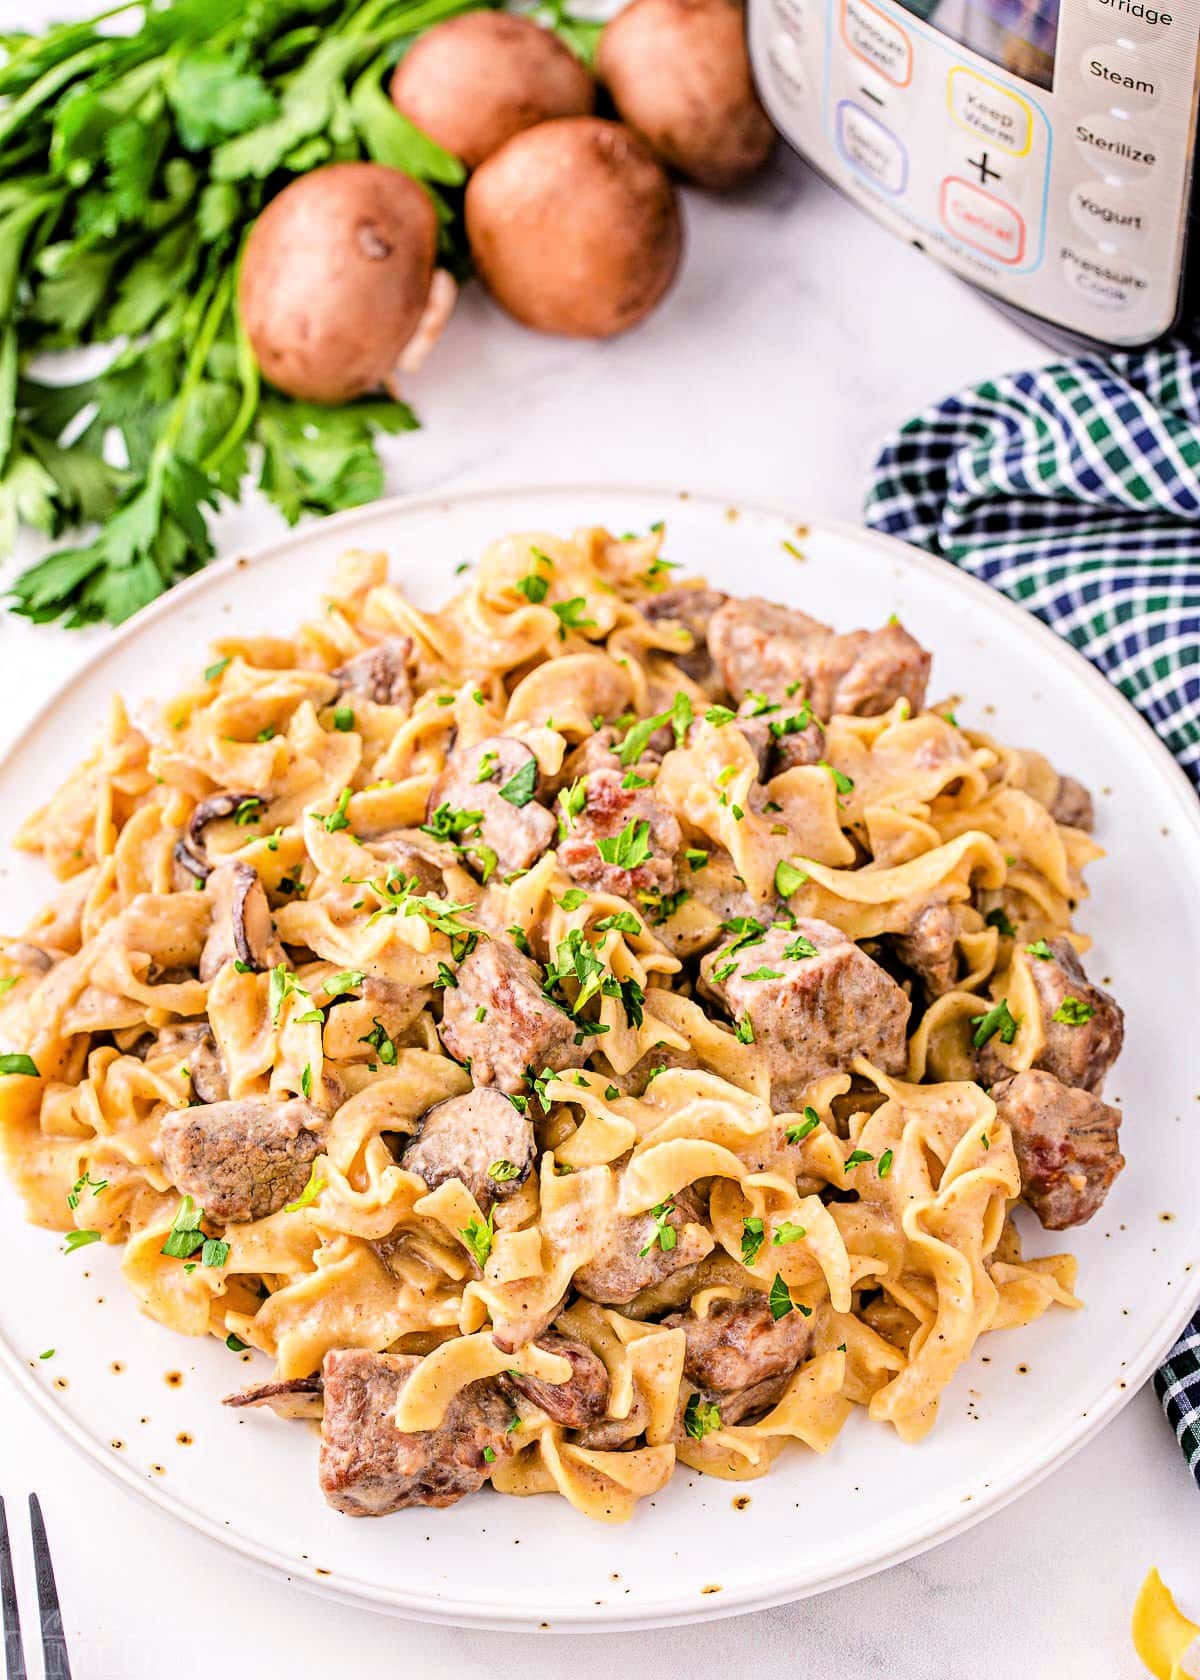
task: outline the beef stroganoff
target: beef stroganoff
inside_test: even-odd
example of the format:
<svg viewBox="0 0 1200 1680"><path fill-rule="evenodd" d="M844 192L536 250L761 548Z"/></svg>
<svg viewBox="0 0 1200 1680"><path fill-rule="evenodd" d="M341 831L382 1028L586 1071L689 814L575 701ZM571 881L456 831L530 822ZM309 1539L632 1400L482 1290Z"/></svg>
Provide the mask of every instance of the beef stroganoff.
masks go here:
<svg viewBox="0 0 1200 1680"><path fill-rule="evenodd" d="M591 1517L622 1520L682 1464L722 1478L759 1477L790 1441L825 1452L855 1407L914 1442L934 1425L940 1396L981 1335L1078 1304L1071 1256L1024 1257L1012 1211L1022 1200L1050 1231L1089 1219L1124 1163L1102 1081L1121 1048L1122 1011L1085 973L1071 919L1095 845L1088 792L1034 751L1008 747L925 701L931 657L899 622L841 634L796 609L677 580L658 531L632 538L591 530L497 541L440 612L420 612L388 580L383 556L347 554L320 616L294 634L226 637L184 693L136 723L116 701L99 747L19 836L64 883L24 931L0 944L0 1122L7 1165L36 1223L67 1232L66 1248L119 1243L125 1282L144 1311L173 1329L263 1351L274 1377L228 1400L321 1419L320 1484L331 1505L354 1516L451 1503L487 1484L515 1495L557 1491Z"/></svg>

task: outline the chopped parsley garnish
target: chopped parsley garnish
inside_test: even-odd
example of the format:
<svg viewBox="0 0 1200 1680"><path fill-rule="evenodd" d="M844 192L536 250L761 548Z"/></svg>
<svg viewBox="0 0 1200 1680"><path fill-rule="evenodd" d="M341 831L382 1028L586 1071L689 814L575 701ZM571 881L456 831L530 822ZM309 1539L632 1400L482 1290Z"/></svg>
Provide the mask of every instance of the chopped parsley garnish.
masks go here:
<svg viewBox="0 0 1200 1680"><path fill-rule="evenodd" d="M652 854L649 842L650 825L647 819L632 818L616 837L601 838L596 841L597 848L603 861L619 869L631 871L643 864Z"/></svg>
<svg viewBox="0 0 1200 1680"><path fill-rule="evenodd" d="M19 982L20 976L7 976L0 979L0 995L2 995L16 986Z"/></svg>
<svg viewBox="0 0 1200 1680"><path fill-rule="evenodd" d="M738 971L738 964L731 960L713 968L711 979L718 984L722 984Z"/></svg>
<svg viewBox="0 0 1200 1680"><path fill-rule="evenodd" d="M645 1258L657 1244L662 1252L668 1252L674 1249L677 1243L677 1232L669 1222L669 1217L675 1210L675 1204L668 1200L656 1205L650 1211L655 1227L648 1243L639 1253L639 1258Z"/></svg>
<svg viewBox="0 0 1200 1680"><path fill-rule="evenodd" d="M671 720L671 712L668 710L635 723L629 728L618 750L618 757L623 767L628 767L636 763L641 757L651 738L657 731Z"/></svg>
<svg viewBox="0 0 1200 1680"><path fill-rule="evenodd" d="M225 1339L225 1344L228 1350L239 1353L247 1350L248 1344L241 1339L236 1334L231 1332Z"/></svg>
<svg viewBox="0 0 1200 1680"><path fill-rule="evenodd" d="M815 944L802 934L798 934L784 947L783 956L789 960L802 960L814 958L820 955L819 949Z"/></svg>
<svg viewBox="0 0 1200 1680"><path fill-rule="evenodd" d="M579 990L571 1009L575 1015L601 991L606 968L580 929L575 928L558 945L554 959L547 967L544 990L548 996L565 980L572 979L578 984Z"/></svg>
<svg viewBox="0 0 1200 1680"><path fill-rule="evenodd" d="M749 691L744 698L751 704L747 716L754 718L772 713L780 710L780 704L771 702L768 697L755 691Z"/></svg>
<svg viewBox="0 0 1200 1680"><path fill-rule="evenodd" d="M1002 936L1009 938L1015 937L1017 930L1015 925L1002 908L995 908L988 912L985 918L986 925L994 927L999 931Z"/></svg>
<svg viewBox="0 0 1200 1680"><path fill-rule="evenodd" d="M777 1321L788 1315L795 1308L790 1293L781 1276L777 1271L770 1287L768 1298L768 1304L773 1319Z"/></svg>
<svg viewBox="0 0 1200 1680"><path fill-rule="evenodd" d="M774 884L776 892L785 899L790 897L810 879L806 872L798 868L786 860L781 860L776 866Z"/></svg>
<svg viewBox="0 0 1200 1680"><path fill-rule="evenodd" d="M514 589L521 594L532 604L540 604L544 601L549 589L549 581L532 571L513 583Z"/></svg>
<svg viewBox="0 0 1200 1680"><path fill-rule="evenodd" d="M849 1171L861 1164L867 1164L874 1160L875 1156L871 1153L860 1149L854 1149L846 1159L843 1165L843 1171Z"/></svg>
<svg viewBox="0 0 1200 1680"><path fill-rule="evenodd" d="M754 1028L748 1014L736 1023L734 1028L735 1036L739 1042L745 1045L749 1045L755 1042Z"/></svg>
<svg viewBox="0 0 1200 1680"><path fill-rule="evenodd" d="M494 1210L491 1210L484 1222L474 1216L459 1233L478 1266L482 1269L490 1255L494 1233Z"/></svg>
<svg viewBox="0 0 1200 1680"><path fill-rule="evenodd" d="M741 1241L741 1252L743 1264L749 1267L754 1263L763 1245L765 1238L764 1220L761 1216L744 1217Z"/></svg>
<svg viewBox="0 0 1200 1680"><path fill-rule="evenodd" d="M1025 949L1028 954L1039 960L1054 960L1054 954L1044 937L1033 943L1026 945Z"/></svg>
<svg viewBox="0 0 1200 1680"><path fill-rule="evenodd" d="M479 761L478 771L474 779L475 784L483 783L492 779L499 756L495 750L484 750Z"/></svg>
<svg viewBox="0 0 1200 1680"><path fill-rule="evenodd" d="M781 1246L796 1242L806 1237L806 1228L799 1224L785 1220L780 1222L774 1233L772 1240L773 1246Z"/></svg>
<svg viewBox="0 0 1200 1680"><path fill-rule="evenodd" d="M233 813L233 819L236 825L243 826L252 825L261 820L264 804L263 800L257 796L249 796L239 802Z"/></svg>
<svg viewBox="0 0 1200 1680"><path fill-rule="evenodd" d="M848 795L853 789L855 784L851 778L823 759L819 761L819 767L825 769L833 779L836 791L839 796Z"/></svg>
<svg viewBox="0 0 1200 1680"><path fill-rule="evenodd" d="M216 1268L224 1267L228 1262L230 1251L230 1244L224 1240L209 1238L203 1242L201 1254L202 1264L207 1267Z"/></svg>
<svg viewBox="0 0 1200 1680"><path fill-rule="evenodd" d="M556 902L566 912L571 912L587 901L589 894L584 888L572 887L566 890ZM611 925L613 918L608 918L607 922Z"/></svg>
<svg viewBox="0 0 1200 1680"><path fill-rule="evenodd" d="M703 1439L706 1435L720 1429L722 1423L720 1410L715 1402L704 1400L699 1392L692 1392L686 1404L684 1414L684 1427L687 1434L698 1441Z"/></svg>
<svg viewBox="0 0 1200 1680"><path fill-rule="evenodd" d="M804 1140L820 1123L820 1117L812 1106L806 1106L803 1112L804 1116L803 1122L785 1128L785 1140L790 1144L796 1144Z"/></svg>
<svg viewBox="0 0 1200 1680"><path fill-rule="evenodd" d="M206 1239L199 1227L203 1218L203 1209L197 1208L191 1195L185 1195L176 1212L171 1229L165 1240L160 1252L173 1258L188 1259L205 1244Z"/></svg>
<svg viewBox="0 0 1200 1680"><path fill-rule="evenodd" d="M78 1249L101 1240L101 1232L91 1229L74 1230L66 1234L64 1252L69 1254L74 1252Z"/></svg>
<svg viewBox="0 0 1200 1680"><path fill-rule="evenodd" d="M255 740L259 743L266 743L275 738L277 731L275 723L268 723L256 733ZM354 714L350 713L351 723L345 727L352 727ZM336 719L339 714L335 713L335 727L337 727Z"/></svg>
<svg viewBox="0 0 1200 1680"><path fill-rule="evenodd" d="M624 910L599 919L595 925L595 930L601 933L612 930L635 935L643 932L642 926L636 915L632 911Z"/></svg>
<svg viewBox="0 0 1200 1680"><path fill-rule="evenodd" d="M536 758L531 756L499 791L502 798L515 807L522 808L533 799L538 779L538 767Z"/></svg>
<svg viewBox="0 0 1200 1680"><path fill-rule="evenodd" d="M551 604L551 609L559 620L559 639L565 641L567 629L580 630L595 626L596 620L583 616L587 606L586 597L576 596L564 602Z"/></svg>
<svg viewBox="0 0 1200 1680"><path fill-rule="evenodd" d="M811 706L805 701L798 712L782 719L772 719L768 725L770 732L778 741L792 734L801 733L808 728L812 720Z"/></svg>
<svg viewBox="0 0 1200 1680"><path fill-rule="evenodd" d="M291 1213L299 1212L313 1203L325 1187L325 1180L320 1177L315 1164L310 1171L310 1175L300 1195L293 1202L286 1204L283 1211Z"/></svg>
<svg viewBox="0 0 1200 1680"><path fill-rule="evenodd" d="M485 1445L482 1451L482 1456L485 1462L490 1464L495 1462L497 1456L494 1448L489 1445Z"/></svg>
<svg viewBox="0 0 1200 1680"><path fill-rule="evenodd" d="M350 788L344 788L339 796L335 808L331 813L323 815L318 813L319 818L326 831L332 833L350 828L350 822L346 812L351 796Z"/></svg>
<svg viewBox="0 0 1200 1680"><path fill-rule="evenodd" d="M526 931L518 925L514 924L505 930L520 953L532 960L533 953Z"/></svg>
<svg viewBox="0 0 1200 1680"><path fill-rule="evenodd" d="M335 730L339 732L349 732L354 729L355 721L355 713L351 707L337 707L333 713L333 722Z"/></svg>
<svg viewBox="0 0 1200 1680"><path fill-rule="evenodd" d="M478 1024L482 1024L487 1017L488 1013L488 1008L481 1004L476 1007L474 1014L474 1021Z"/></svg>
<svg viewBox="0 0 1200 1680"><path fill-rule="evenodd" d="M705 721L717 727L723 726L733 721L737 714L729 708L722 705L715 705L705 710Z"/></svg>
<svg viewBox="0 0 1200 1680"><path fill-rule="evenodd" d="M721 923L723 929L735 934L734 941L726 948L726 955L731 955L738 950L760 942L765 938L767 931L766 925L751 917L743 916L729 919Z"/></svg>
<svg viewBox="0 0 1200 1680"><path fill-rule="evenodd" d="M638 774L632 767L624 773L621 783L622 790L634 790L647 787L652 785L651 780Z"/></svg>
<svg viewBox="0 0 1200 1680"><path fill-rule="evenodd" d="M744 975L744 979L748 981L765 981L785 978L782 972L763 966Z"/></svg>
<svg viewBox="0 0 1200 1680"><path fill-rule="evenodd" d="M894 1161L894 1151L889 1148L883 1152L878 1161L877 1171L879 1178L883 1179L889 1176Z"/></svg>
<svg viewBox="0 0 1200 1680"><path fill-rule="evenodd" d="M684 856L689 865L690 869L694 872L706 867L710 858L710 854L702 848L689 847L684 850Z"/></svg>
<svg viewBox="0 0 1200 1680"><path fill-rule="evenodd" d="M619 1088L610 1083L606 1088L604 1094L604 1100L610 1103L619 1099L621 1095Z"/></svg>
<svg viewBox="0 0 1200 1680"><path fill-rule="evenodd" d="M372 1030L357 1042L368 1044L377 1052L380 1062L390 1066L395 1064L397 1057L396 1045L378 1018L373 1018Z"/></svg>
<svg viewBox="0 0 1200 1680"><path fill-rule="evenodd" d="M677 691L670 710L670 719L677 748L681 747L684 743L689 728L694 720L694 711L690 697L684 691Z"/></svg>
<svg viewBox="0 0 1200 1680"><path fill-rule="evenodd" d="M507 1182L520 1177L520 1168L510 1160L506 1158L500 1158L490 1163L487 1169L487 1177L498 1183Z"/></svg>
<svg viewBox="0 0 1200 1680"><path fill-rule="evenodd" d="M1095 1009L1093 1005L1068 994L1062 1001L1051 1017L1053 1022L1075 1026L1083 1025L1095 1015Z"/></svg>
<svg viewBox="0 0 1200 1680"><path fill-rule="evenodd" d="M298 976L281 963L271 969L270 974L268 998L270 1016L273 1024L277 1024L284 1001L293 994L308 996L300 982Z"/></svg>
<svg viewBox="0 0 1200 1680"><path fill-rule="evenodd" d="M326 997L331 1000L363 985L365 978L364 971L344 970L325 979L323 985Z"/></svg>
<svg viewBox="0 0 1200 1680"><path fill-rule="evenodd" d="M998 1034L1003 1044L1011 1044L1015 1037L1019 1023L1010 1013L1006 997L1002 999L983 1015L971 1018L971 1024L974 1028L973 1043L976 1049L982 1048L992 1037Z"/></svg>
<svg viewBox="0 0 1200 1680"><path fill-rule="evenodd" d="M438 840L452 840L462 837L474 838L481 833L483 812L455 808L444 802L436 808L426 823L420 825L421 831Z"/></svg>
<svg viewBox="0 0 1200 1680"><path fill-rule="evenodd" d="M218 679L231 662L232 656L227 656L209 665L203 672L205 682L211 683Z"/></svg>
<svg viewBox="0 0 1200 1680"><path fill-rule="evenodd" d="M639 894L639 898L644 900L650 912L650 919L655 925L659 925L671 919L692 895L687 889L681 889L669 894Z"/></svg>
<svg viewBox="0 0 1200 1680"><path fill-rule="evenodd" d="M305 1064L301 1076L301 1093L307 1099L311 1097L312 1081L312 1072L310 1064Z"/></svg>
<svg viewBox="0 0 1200 1680"><path fill-rule="evenodd" d="M559 790L558 801L562 809L559 819L559 834L562 839L569 833L573 819L581 814L585 810L587 799L585 779L577 779L569 787Z"/></svg>
<svg viewBox="0 0 1200 1680"><path fill-rule="evenodd" d="M69 1207L73 1212L78 1206L85 1189L90 1189L94 1197L107 1188L108 1182L105 1178L93 1182L85 1171L74 1183L66 1199Z"/></svg>

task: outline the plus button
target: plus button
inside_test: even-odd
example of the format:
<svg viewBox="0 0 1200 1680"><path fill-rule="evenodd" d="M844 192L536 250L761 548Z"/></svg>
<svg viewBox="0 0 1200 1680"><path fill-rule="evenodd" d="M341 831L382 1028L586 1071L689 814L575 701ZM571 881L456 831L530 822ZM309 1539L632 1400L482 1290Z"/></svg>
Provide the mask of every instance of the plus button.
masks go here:
<svg viewBox="0 0 1200 1680"><path fill-rule="evenodd" d="M1000 172L993 169L989 165L987 151L983 150L979 159L967 160L968 166L977 170L981 185L986 185L989 180L1000 180Z"/></svg>

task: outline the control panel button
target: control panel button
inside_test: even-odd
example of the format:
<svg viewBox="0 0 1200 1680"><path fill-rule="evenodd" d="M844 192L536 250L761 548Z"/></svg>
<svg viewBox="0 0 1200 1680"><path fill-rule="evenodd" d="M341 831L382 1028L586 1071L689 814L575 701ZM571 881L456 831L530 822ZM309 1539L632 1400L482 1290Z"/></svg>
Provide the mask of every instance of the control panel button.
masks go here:
<svg viewBox="0 0 1200 1680"><path fill-rule="evenodd" d="M772 0L775 14L784 27L803 40L809 32L811 26L808 8L804 0Z"/></svg>
<svg viewBox="0 0 1200 1680"><path fill-rule="evenodd" d="M1075 224L1105 250L1124 250L1143 243L1148 233L1145 196L1123 190L1101 180L1077 186L1070 194L1070 212Z"/></svg>
<svg viewBox="0 0 1200 1680"><path fill-rule="evenodd" d="M1033 116L1031 109L1023 99L967 67L958 66L950 70L948 77L948 101L951 114L960 127L1015 156L1027 156L1032 144Z"/></svg>
<svg viewBox="0 0 1200 1680"><path fill-rule="evenodd" d="M904 191L908 174L908 155L900 139L879 120L852 101L840 101L837 110L837 137L840 150L850 164L890 194L898 195Z"/></svg>
<svg viewBox="0 0 1200 1680"><path fill-rule="evenodd" d="M1149 287L1149 276L1137 269L1098 251L1063 247L1061 255L1062 269L1068 285L1096 309L1116 312L1126 310L1136 303Z"/></svg>
<svg viewBox="0 0 1200 1680"><path fill-rule="evenodd" d="M841 28L844 41L853 53L876 70L895 86L906 87L912 80L913 52L911 41L903 29L868 0L841 0Z"/></svg>
<svg viewBox="0 0 1200 1680"><path fill-rule="evenodd" d="M1084 117L1073 126L1077 147L1084 158L1111 180L1124 180L1148 175L1158 163L1157 145L1144 135L1142 124L1121 113L1110 111Z"/></svg>
<svg viewBox="0 0 1200 1680"><path fill-rule="evenodd" d="M1171 35L1176 22L1174 9L1171 2L1164 6L1156 4L1151 0L1088 0L1088 10L1094 18L1116 33L1144 38L1166 39Z"/></svg>
<svg viewBox="0 0 1200 1680"><path fill-rule="evenodd" d="M952 176L942 181L940 213L943 226L958 239L1002 263L1015 264L1021 261L1025 253L1026 231L1024 220L1014 207L971 182Z"/></svg>
<svg viewBox="0 0 1200 1680"><path fill-rule="evenodd" d="M768 48L768 58L779 92L792 103L802 105L807 101L808 85L804 71L801 51L792 35L780 30L772 39Z"/></svg>
<svg viewBox="0 0 1200 1680"><path fill-rule="evenodd" d="M1081 73L1087 87L1101 90L1114 106L1140 110L1153 106L1160 97L1163 72L1159 65L1135 48L1132 43L1123 40L1094 45L1086 50L1081 61Z"/></svg>

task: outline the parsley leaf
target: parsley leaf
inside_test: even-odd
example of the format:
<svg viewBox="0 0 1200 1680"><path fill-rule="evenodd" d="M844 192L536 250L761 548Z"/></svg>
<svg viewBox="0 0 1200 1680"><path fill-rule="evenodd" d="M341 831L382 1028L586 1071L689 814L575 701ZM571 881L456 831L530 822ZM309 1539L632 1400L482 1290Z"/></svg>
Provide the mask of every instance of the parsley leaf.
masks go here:
<svg viewBox="0 0 1200 1680"><path fill-rule="evenodd" d="M538 761L531 755L511 778L499 789L500 797L515 807L522 808L533 799L538 779Z"/></svg>
<svg viewBox="0 0 1200 1680"><path fill-rule="evenodd" d="M650 1211L650 1215L654 1222L654 1230L646 1246L639 1251L639 1258L645 1258L656 1245L665 1253L675 1249L677 1242L677 1232L669 1222L669 1217L675 1210L675 1204L668 1200L654 1206Z"/></svg>
<svg viewBox="0 0 1200 1680"><path fill-rule="evenodd" d="M748 1267L753 1265L763 1245L765 1238L764 1220L760 1216L744 1217L741 1241L742 1262Z"/></svg>
<svg viewBox="0 0 1200 1680"><path fill-rule="evenodd" d="M1026 945L1025 949L1028 954L1039 960L1054 960L1054 953L1044 938L1033 943Z"/></svg>
<svg viewBox="0 0 1200 1680"><path fill-rule="evenodd" d="M1083 1025L1095 1015L1094 1005L1067 994L1051 1016L1053 1022L1075 1026Z"/></svg>
<svg viewBox="0 0 1200 1680"><path fill-rule="evenodd" d="M989 911L985 918L986 925L994 927L1005 937L1010 938L1015 937L1017 931L1016 927L1003 909L998 907Z"/></svg>
<svg viewBox="0 0 1200 1680"><path fill-rule="evenodd" d="M974 1028L973 1043L976 1049L982 1048L997 1033L1004 1044L1011 1044L1015 1037L1019 1023L1010 1013L1006 997L1002 999L983 1015L971 1018L971 1024Z"/></svg>
<svg viewBox="0 0 1200 1680"><path fill-rule="evenodd" d="M6 1053L0 1055L0 1075L23 1075L31 1077L40 1077L39 1071L34 1061L27 1053Z"/></svg>
<svg viewBox="0 0 1200 1680"><path fill-rule="evenodd" d="M795 1307L790 1292L781 1276L777 1271L771 1284L768 1296L768 1303L772 1318L777 1321L788 1315Z"/></svg>
<svg viewBox="0 0 1200 1680"><path fill-rule="evenodd" d="M478 1265L482 1270L491 1252L494 1233L494 1209L489 1212L485 1222L473 1216L459 1234Z"/></svg>
<svg viewBox="0 0 1200 1680"><path fill-rule="evenodd" d="M652 854L649 842L650 823L647 819L632 818L616 837L601 838L596 841L597 848L603 861L623 870L632 871L644 863Z"/></svg>
<svg viewBox="0 0 1200 1680"><path fill-rule="evenodd" d="M687 1434L698 1441L703 1439L706 1435L720 1429L722 1425L721 1415L718 1405L714 1402L704 1400L699 1392L693 1392L689 1397L684 1410L684 1427Z"/></svg>
<svg viewBox="0 0 1200 1680"><path fill-rule="evenodd" d="M785 1129L785 1141L790 1144L796 1144L802 1141L812 1133L820 1123L820 1118L816 1111L810 1106L806 1106L804 1110L804 1119L802 1123L790 1126Z"/></svg>
<svg viewBox="0 0 1200 1680"><path fill-rule="evenodd" d="M807 873L785 860L781 860L776 866L774 884L776 892L785 899L790 897L810 879Z"/></svg>

